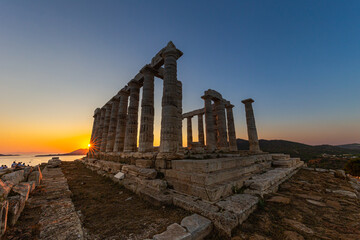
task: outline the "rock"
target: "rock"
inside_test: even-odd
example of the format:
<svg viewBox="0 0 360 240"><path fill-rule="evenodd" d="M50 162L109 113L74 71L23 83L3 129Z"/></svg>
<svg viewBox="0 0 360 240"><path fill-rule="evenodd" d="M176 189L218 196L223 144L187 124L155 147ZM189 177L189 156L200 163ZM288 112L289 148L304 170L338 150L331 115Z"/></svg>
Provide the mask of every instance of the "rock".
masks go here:
<svg viewBox="0 0 360 240"><path fill-rule="evenodd" d="M335 209L340 210L342 208L340 203L336 201L328 200L326 200L326 205Z"/></svg>
<svg viewBox="0 0 360 240"><path fill-rule="evenodd" d="M357 198L357 197L356 193L350 191L342 190L332 190L332 192L338 194L349 197L353 198Z"/></svg>
<svg viewBox="0 0 360 240"><path fill-rule="evenodd" d="M61 161L58 157L54 157L48 161L47 167L50 168L56 168L60 166L61 165Z"/></svg>
<svg viewBox="0 0 360 240"><path fill-rule="evenodd" d="M270 239L266 237L255 233L254 235L249 238L249 240L270 240Z"/></svg>
<svg viewBox="0 0 360 240"><path fill-rule="evenodd" d="M309 199L306 199L306 201L312 204L317 206L322 207L326 206L326 204L324 204L324 203Z"/></svg>
<svg viewBox="0 0 360 240"><path fill-rule="evenodd" d="M11 192L13 192L22 196L26 199L24 200L27 201L27 199L28 199L31 187L29 183L22 183L15 185L11 190Z"/></svg>
<svg viewBox="0 0 360 240"><path fill-rule="evenodd" d="M187 230L191 235L191 239L196 240L204 239L207 235L209 235L212 230L212 224L210 220L197 214L193 214L193 215L183 218L181 222L181 226L187 229Z"/></svg>
<svg viewBox="0 0 360 240"><path fill-rule="evenodd" d="M11 168L6 168L8 169L0 169L0 178L4 175L10 173L11 173L15 170Z"/></svg>
<svg viewBox="0 0 360 240"><path fill-rule="evenodd" d="M301 235L295 232L291 231L286 231L284 232L285 240L304 240L304 237Z"/></svg>
<svg viewBox="0 0 360 240"><path fill-rule="evenodd" d="M289 204L291 201L291 199L289 198L284 197L280 196L275 196L267 200L269 202L281 203L285 204Z"/></svg>
<svg viewBox="0 0 360 240"><path fill-rule="evenodd" d="M36 183L33 181L29 181L31 182L25 182L28 183L30 186L30 193L31 193L35 190L36 186Z"/></svg>
<svg viewBox="0 0 360 240"><path fill-rule="evenodd" d="M4 200L0 202L0 238L5 233L7 226L8 212L8 208L9 204L7 200Z"/></svg>
<svg viewBox="0 0 360 240"><path fill-rule="evenodd" d="M175 223L168 226L166 231L160 234L154 235L153 238L155 240L191 240L191 234L187 232L185 228L176 223Z"/></svg>
<svg viewBox="0 0 360 240"><path fill-rule="evenodd" d="M298 194L296 195L302 198L309 199L310 199L318 201L322 199L322 197L320 196L311 195L307 194Z"/></svg>
<svg viewBox="0 0 360 240"><path fill-rule="evenodd" d="M28 177L32 171L32 167L25 167L24 170L24 176L25 182L28 178Z"/></svg>
<svg viewBox="0 0 360 240"><path fill-rule="evenodd" d="M8 198L9 203L8 218L8 222L10 226L14 226L19 217L25 206L26 201L24 196L19 195L15 195L17 196L12 196Z"/></svg>
<svg viewBox="0 0 360 240"><path fill-rule="evenodd" d="M5 198L7 197L11 190L12 185L8 185L7 183L2 181L1 179L0 182L0 198L6 199Z"/></svg>
<svg viewBox="0 0 360 240"><path fill-rule="evenodd" d="M119 172L113 176L115 177L113 178L117 178L116 179L120 180L124 179L125 175L124 173L120 172Z"/></svg>
<svg viewBox="0 0 360 240"><path fill-rule="evenodd" d="M345 179L347 178L344 170L336 170L334 174L334 175L336 178Z"/></svg>
<svg viewBox="0 0 360 240"><path fill-rule="evenodd" d="M299 231L304 232L308 234L314 234L314 231L310 228L299 222L295 220L287 219L285 217L284 222L287 224Z"/></svg>
<svg viewBox="0 0 360 240"><path fill-rule="evenodd" d="M28 178L28 181L32 181L34 182L36 186L40 185L41 179L41 173L38 171L35 171L31 172L31 173Z"/></svg>
<svg viewBox="0 0 360 240"><path fill-rule="evenodd" d="M13 172L2 176L2 180L5 182L8 181L12 183L14 185L18 184L19 183L24 180L24 170L18 170L20 171L15 171Z"/></svg>

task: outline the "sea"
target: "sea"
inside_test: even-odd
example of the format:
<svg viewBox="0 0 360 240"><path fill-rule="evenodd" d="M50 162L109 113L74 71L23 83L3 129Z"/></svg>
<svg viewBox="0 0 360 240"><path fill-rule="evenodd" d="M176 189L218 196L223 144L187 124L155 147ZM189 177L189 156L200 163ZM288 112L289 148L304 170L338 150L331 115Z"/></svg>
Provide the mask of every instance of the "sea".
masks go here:
<svg viewBox="0 0 360 240"><path fill-rule="evenodd" d="M37 157L36 158L34 154L33 155L29 155L9 156L0 156L0 166L3 165L7 165L9 168L13 162L13 161L25 163L26 165L35 166L42 163L46 163L53 157L51 156ZM77 159L79 159L85 156L86 155L68 155L66 156L58 156L60 160L65 161L73 161Z"/></svg>

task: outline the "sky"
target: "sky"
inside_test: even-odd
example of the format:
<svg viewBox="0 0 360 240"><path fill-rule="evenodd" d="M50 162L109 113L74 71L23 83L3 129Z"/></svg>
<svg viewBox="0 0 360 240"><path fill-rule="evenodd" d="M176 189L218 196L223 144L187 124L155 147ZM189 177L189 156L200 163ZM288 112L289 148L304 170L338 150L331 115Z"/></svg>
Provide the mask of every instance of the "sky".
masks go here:
<svg viewBox="0 0 360 240"><path fill-rule="evenodd" d="M239 1L131 1L99 1L81 0L75 1L1 0L0 8L0 153L25 152L66 152L87 147L93 123L93 111L104 104L134 77L145 64L150 63L152 57L171 40L184 54L178 61L178 78L183 84L183 112L201 108L204 104L201 97L206 89L215 89L235 105L234 113L237 138L247 139L244 105L240 101L250 97L256 100L253 104L259 138L266 139L282 139L314 145L321 144L340 144L360 142L360 1L343 1L286 1L257 0ZM155 146L159 143L161 112L162 79L155 79ZM193 118L193 137L197 141L197 122Z"/></svg>

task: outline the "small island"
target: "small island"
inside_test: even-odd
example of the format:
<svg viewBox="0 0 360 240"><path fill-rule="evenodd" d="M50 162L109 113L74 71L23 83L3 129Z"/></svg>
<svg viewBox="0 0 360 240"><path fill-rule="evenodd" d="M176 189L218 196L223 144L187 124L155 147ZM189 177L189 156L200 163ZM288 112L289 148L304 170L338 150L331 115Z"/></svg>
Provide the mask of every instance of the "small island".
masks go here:
<svg viewBox="0 0 360 240"><path fill-rule="evenodd" d="M88 149L79 149L74 151L73 151L69 153L57 154L49 154L39 155L35 155L35 157L42 157L57 156L64 156L79 155L86 155L88 151Z"/></svg>
<svg viewBox="0 0 360 240"><path fill-rule="evenodd" d="M18 154L0 154L0 156L21 156Z"/></svg>

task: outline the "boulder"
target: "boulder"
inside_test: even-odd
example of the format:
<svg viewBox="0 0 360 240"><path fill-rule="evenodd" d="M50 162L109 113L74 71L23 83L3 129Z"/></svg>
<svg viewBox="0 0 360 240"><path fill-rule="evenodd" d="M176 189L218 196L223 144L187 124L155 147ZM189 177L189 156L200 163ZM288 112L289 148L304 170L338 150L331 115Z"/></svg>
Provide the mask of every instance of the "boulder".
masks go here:
<svg viewBox="0 0 360 240"><path fill-rule="evenodd" d="M41 180L42 176L40 171L32 171L28 178L29 183L31 181L33 181L34 182L37 187L41 182Z"/></svg>
<svg viewBox="0 0 360 240"><path fill-rule="evenodd" d="M334 174L335 177L342 179L346 179L346 175L344 170L336 170Z"/></svg>
<svg viewBox="0 0 360 240"><path fill-rule="evenodd" d="M14 169L10 168L6 168L8 169L1 169L0 172L0 178L4 175L10 173L14 171Z"/></svg>
<svg viewBox="0 0 360 240"><path fill-rule="evenodd" d="M0 182L0 200L1 198L5 199L7 197L11 190L12 185L8 185L7 183L2 181L1 179Z"/></svg>
<svg viewBox="0 0 360 240"><path fill-rule="evenodd" d="M31 182L27 182L30 186L30 193L31 193L35 190L36 186L36 183L33 181L29 181Z"/></svg>
<svg viewBox="0 0 360 240"><path fill-rule="evenodd" d="M30 192L31 187L29 183L21 183L16 185L11 189L12 194L13 193L18 194L25 198L25 202L28 199Z"/></svg>
<svg viewBox="0 0 360 240"><path fill-rule="evenodd" d="M20 171L15 171L11 173L3 175L2 178L2 180L6 182L6 181L10 182L15 185L19 183L24 180L24 170L18 170Z"/></svg>
<svg viewBox="0 0 360 240"><path fill-rule="evenodd" d="M33 170L32 167L25 167L24 170L24 176L25 182L27 180L30 174Z"/></svg>
<svg viewBox="0 0 360 240"><path fill-rule="evenodd" d="M0 201L0 238L5 233L7 226L8 212L8 208L9 204L7 200L3 200L5 201Z"/></svg>
<svg viewBox="0 0 360 240"><path fill-rule="evenodd" d="M196 240L204 239L207 235L209 235L212 230L212 222L208 219L197 214L193 214L193 215L183 218L181 222L181 226L187 229L187 230L191 235L191 239Z"/></svg>
<svg viewBox="0 0 360 240"><path fill-rule="evenodd" d="M47 167L50 168L55 168L60 167L61 163L61 161L57 156L56 158L54 157L48 161Z"/></svg>
<svg viewBox="0 0 360 240"><path fill-rule="evenodd" d="M12 196L8 198L9 203L8 216L8 223L10 226L14 226L18 219L25 206L26 201L24 196L19 195L15 195L17 196Z"/></svg>

